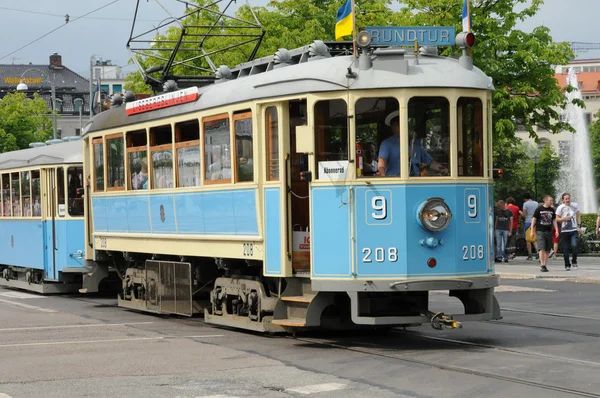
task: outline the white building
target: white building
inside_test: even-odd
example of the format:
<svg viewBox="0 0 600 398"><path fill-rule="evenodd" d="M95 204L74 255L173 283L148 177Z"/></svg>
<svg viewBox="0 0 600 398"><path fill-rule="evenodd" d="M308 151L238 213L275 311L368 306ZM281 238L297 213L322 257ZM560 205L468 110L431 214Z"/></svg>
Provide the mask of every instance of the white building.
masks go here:
<svg viewBox="0 0 600 398"><path fill-rule="evenodd" d="M103 93L110 97L115 93L120 93L123 91L124 79L125 77L121 66L112 64L110 60L97 59L93 56L91 62L92 60L93 75L92 80L95 86L99 78Z"/></svg>

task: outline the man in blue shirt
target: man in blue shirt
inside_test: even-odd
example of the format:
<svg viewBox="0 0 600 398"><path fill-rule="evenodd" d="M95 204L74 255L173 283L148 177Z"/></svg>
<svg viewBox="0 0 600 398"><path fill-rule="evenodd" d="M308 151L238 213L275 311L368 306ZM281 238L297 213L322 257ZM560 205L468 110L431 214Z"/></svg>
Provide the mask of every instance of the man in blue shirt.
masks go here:
<svg viewBox="0 0 600 398"><path fill-rule="evenodd" d="M384 176L400 176L400 143L399 136L400 132L399 125L399 112L395 111L386 116L385 124L391 127L393 135L382 142L380 146L378 163L379 175ZM420 171L419 164L423 163L428 165L433 169L445 174L449 173L447 169L433 159L423 148L420 140L414 139L409 140L410 152L411 156L412 154L410 176L420 176Z"/></svg>

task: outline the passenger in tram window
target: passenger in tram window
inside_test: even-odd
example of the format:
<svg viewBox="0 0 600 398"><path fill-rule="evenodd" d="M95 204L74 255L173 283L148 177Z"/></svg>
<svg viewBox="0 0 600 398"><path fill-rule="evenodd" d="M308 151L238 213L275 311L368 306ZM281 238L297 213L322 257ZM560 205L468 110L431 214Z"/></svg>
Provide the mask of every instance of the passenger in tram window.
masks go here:
<svg viewBox="0 0 600 398"><path fill-rule="evenodd" d="M35 197L34 201L33 210L33 216L36 217L41 216L41 206L39 201L39 197Z"/></svg>
<svg viewBox="0 0 600 398"><path fill-rule="evenodd" d="M31 217L31 207L30 200L31 199L27 198L25 199L24 200L24 208L23 215L26 217Z"/></svg>
<svg viewBox="0 0 600 398"><path fill-rule="evenodd" d="M21 211L20 200L16 199L13 202L13 216L21 216Z"/></svg>
<svg viewBox="0 0 600 398"><path fill-rule="evenodd" d="M82 187L80 178L79 177L77 170L72 168L71 170L70 168L69 183L69 197L72 198L76 198L77 194L77 188L81 188Z"/></svg>
<svg viewBox="0 0 600 398"><path fill-rule="evenodd" d="M4 213L3 213L5 217L9 217L11 216L10 209L10 200L8 199L4 199Z"/></svg>
<svg viewBox="0 0 600 398"><path fill-rule="evenodd" d="M374 176L378 171L377 153L377 149L375 144L371 142L366 142L363 148L363 157L364 155L363 164L363 176Z"/></svg>
<svg viewBox="0 0 600 398"><path fill-rule="evenodd" d="M144 189L148 189L148 174L147 159L143 157L139 162L135 162L135 167L134 172L132 176L132 189L135 190Z"/></svg>
<svg viewBox="0 0 600 398"><path fill-rule="evenodd" d="M380 147L378 163L379 175L384 176L400 176L400 142L399 111L393 111L385 118L385 124L391 128L393 135L382 142ZM427 175L424 166L429 167L444 174L448 174L448 169L433 159L431 155L424 150L420 140L414 131L409 137L409 154L410 176L420 176Z"/></svg>

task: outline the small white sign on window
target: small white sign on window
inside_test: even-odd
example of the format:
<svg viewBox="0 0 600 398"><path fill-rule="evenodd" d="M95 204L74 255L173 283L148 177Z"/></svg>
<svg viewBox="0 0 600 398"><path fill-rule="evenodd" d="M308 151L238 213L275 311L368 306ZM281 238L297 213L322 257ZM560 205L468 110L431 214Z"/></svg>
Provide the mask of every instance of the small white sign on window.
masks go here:
<svg viewBox="0 0 600 398"><path fill-rule="evenodd" d="M65 208L66 210L65 204L59 204L58 207L58 214L60 217L64 217L65 215Z"/></svg>
<svg viewBox="0 0 600 398"><path fill-rule="evenodd" d="M319 169L318 179L340 180L344 180L348 177L348 173L349 161L326 161L318 163Z"/></svg>

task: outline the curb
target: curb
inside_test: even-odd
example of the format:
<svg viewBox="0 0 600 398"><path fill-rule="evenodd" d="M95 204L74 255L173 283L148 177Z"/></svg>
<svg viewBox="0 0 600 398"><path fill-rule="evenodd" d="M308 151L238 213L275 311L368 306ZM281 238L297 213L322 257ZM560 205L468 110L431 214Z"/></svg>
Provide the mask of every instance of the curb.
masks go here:
<svg viewBox="0 0 600 398"><path fill-rule="evenodd" d="M501 278L508 279L546 279L550 280L555 279L558 281L562 281L576 283L600 284L600 277L587 277L569 276L547 275L520 274L512 273L497 273Z"/></svg>

